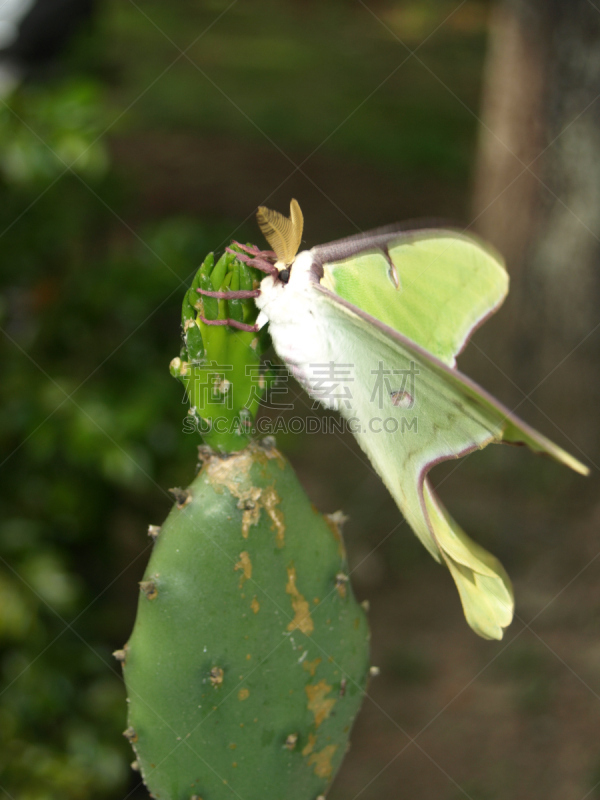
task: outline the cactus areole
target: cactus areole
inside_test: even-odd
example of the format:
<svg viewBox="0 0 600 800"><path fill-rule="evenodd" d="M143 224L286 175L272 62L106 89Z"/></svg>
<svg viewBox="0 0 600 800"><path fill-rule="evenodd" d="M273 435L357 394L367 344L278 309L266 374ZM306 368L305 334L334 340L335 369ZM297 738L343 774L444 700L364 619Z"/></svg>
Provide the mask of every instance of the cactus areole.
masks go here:
<svg viewBox="0 0 600 800"><path fill-rule="evenodd" d="M122 662L129 704L127 736L136 753L135 764L152 796L164 800L315 800L324 795L348 747L351 726L361 704L369 672L368 629L364 611L352 595L340 529L341 515L322 516L310 503L292 469L271 439L251 442L243 423L257 411L256 391L252 393L254 407L239 402L248 396L248 368L260 369L259 355L265 345L250 328L258 312L245 297L233 311L241 327L206 325L206 319L232 319L232 310L222 298L198 299L190 292L183 303L184 349L170 370L185 383L195 419L204 421L200 472L187 489L173 490L176 503L163 525L148 528L155 547L140 585L138 612L133 632L126 646L114 655ZM229 389L234 400L226 409L233 424L222 438L209 426L214 409L198 387L206 378L202 370L218 373L224 353L230 357ZM249 268L228 257L216 263L209 256L194 280L217 295L221 287L240 287L250 295L256 282Z"/></svg>

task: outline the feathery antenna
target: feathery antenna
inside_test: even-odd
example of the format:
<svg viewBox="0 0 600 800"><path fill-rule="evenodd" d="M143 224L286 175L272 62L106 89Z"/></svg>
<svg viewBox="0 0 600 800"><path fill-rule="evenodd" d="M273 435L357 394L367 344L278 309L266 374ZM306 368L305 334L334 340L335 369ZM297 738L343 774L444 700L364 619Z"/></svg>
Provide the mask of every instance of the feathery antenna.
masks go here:
<svg viewBox="0 0 600 800"><path fill-rule="evenodd" d="M257 220L261 231L274 251L278 260L289 266L293 261L300 246L303 229L303 216L298 202L292 198L290 205L290 218L286 217L278 212L260 205L257 211Z"/></svg>

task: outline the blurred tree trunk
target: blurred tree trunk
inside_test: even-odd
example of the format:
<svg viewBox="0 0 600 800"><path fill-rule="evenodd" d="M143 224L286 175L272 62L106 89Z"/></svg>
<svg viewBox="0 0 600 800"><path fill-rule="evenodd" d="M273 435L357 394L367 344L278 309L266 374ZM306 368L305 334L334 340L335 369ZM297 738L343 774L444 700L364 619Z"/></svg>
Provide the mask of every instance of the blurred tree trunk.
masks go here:
<svg viewBox="0 0 600 800"><path fill-rule="evenodd" d="M499 0L492 16L487 72L484 85L481 134L474 193L474 228L506 255L513 288L504 317L501 342L484 341L485 352L527 393L536 389L531 398L593 458L598 449L600 389L598 362L600 349L600 0L537 0ZM543 427L551 436L557 432L546 423ZM514 392L515 405L522 396Z"/></svg>

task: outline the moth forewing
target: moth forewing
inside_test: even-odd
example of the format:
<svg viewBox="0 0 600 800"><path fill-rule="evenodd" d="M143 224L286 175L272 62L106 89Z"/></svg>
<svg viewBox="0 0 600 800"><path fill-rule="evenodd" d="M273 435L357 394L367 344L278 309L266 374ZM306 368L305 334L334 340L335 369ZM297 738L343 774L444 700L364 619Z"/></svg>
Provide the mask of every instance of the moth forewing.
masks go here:
<svg viewBox="0 0 600 800"><path fill-rule="evenodd" d="M419 232L375 236L372 241L367 237L347 241L344 246L315 247L312 251L321 264L323 273L322 284L339 296L403 334L449 365L454 366L456 356L464 347L473 330L501 305L508 291L508 276L501 258L476 240L449 230L428 230ZM335 260L329 254L336 252Z"/></svg>

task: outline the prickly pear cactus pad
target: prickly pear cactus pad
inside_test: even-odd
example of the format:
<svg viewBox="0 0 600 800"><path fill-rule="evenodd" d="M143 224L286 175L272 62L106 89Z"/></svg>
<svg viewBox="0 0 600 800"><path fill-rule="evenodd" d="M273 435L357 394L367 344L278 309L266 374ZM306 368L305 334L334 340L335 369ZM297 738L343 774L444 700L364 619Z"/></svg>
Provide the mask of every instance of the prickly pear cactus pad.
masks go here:
<svg viewBox="0 0 600 800"><path fill-rule="evenodd" d="M361 703L369 670L367 624L363 610L352 595L337 517L323 517L310 504L291 467L268 439L227 456L200 448L204 458L201 470L189 488L176 494L177 503L161 528L151 530L157 541L142 583L134 632L120 654L129 696L129 729L125 732L134 747L142 776L152 795L160 800L314 800L326 791L347 749L351 725Z"/></svg>

